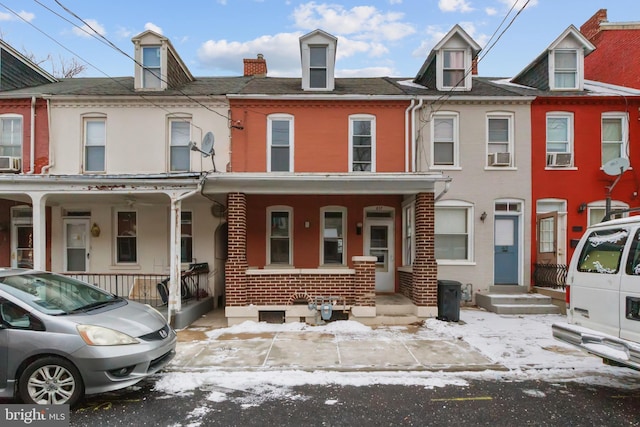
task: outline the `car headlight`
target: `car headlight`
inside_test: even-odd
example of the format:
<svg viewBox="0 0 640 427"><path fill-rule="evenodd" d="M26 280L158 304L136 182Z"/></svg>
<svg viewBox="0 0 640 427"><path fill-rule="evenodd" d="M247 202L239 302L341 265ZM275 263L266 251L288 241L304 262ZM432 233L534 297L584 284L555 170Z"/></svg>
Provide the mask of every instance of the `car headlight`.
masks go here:
<svg viewBox="0 0 640 427"><path fill-rule="evenodd" d="M104 346L121 345L136 344L140 342L129 335L108 328L92 325L77 325L77 330L82 338L88 345L97 346Z"/></svg>

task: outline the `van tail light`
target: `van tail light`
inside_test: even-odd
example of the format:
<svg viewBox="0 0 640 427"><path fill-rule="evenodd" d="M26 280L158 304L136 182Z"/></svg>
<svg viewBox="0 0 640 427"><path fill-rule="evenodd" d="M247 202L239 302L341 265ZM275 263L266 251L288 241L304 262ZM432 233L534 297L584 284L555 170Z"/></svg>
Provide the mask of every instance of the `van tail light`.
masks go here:
<svg viewBox="0 0 640 427"><path fill-rule="evenodd" d="M571 286L567 285L565 287L565 293L566 295L565 300L567 308L571 307L570 306L570 287Z"/></svg>

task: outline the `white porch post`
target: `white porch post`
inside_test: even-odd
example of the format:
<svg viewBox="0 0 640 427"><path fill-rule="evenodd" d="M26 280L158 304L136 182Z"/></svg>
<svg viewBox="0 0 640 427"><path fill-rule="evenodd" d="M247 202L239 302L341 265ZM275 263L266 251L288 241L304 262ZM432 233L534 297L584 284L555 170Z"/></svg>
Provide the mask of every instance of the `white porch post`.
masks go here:
<svg viewBox="0 0 640 427"><path fill-rule="evenodd" d="M180 284L181 274L180 268L181 264L181 256L180 252L181 242L181 200L177 198L174 193L171 197L170 256L170 279L168 309L168 318L167 320L170 324L172 315L181 310L181 288Z"/></svg>
<svg viewBox="0 0 640 427"><path fill-rule="evenodd" d="M32 216L33 238L33 268L37 270L46 270L46 193L28 193L32 201Z"/></svg>

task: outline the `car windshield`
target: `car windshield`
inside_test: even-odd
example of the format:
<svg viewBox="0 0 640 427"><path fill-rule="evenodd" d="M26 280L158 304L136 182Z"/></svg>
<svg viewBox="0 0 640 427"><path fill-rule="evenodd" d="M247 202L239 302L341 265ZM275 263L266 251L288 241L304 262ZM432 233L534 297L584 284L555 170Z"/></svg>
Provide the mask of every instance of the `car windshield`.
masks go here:
<svg viewBox="0 0 640 427"><path fill-rule="evenodd" d="M37 310L46 314L55 315L83 312L121 301L121 298L86 283L64 276L51 273L31 273L0 277L0 289L16 297Z"/></svg>

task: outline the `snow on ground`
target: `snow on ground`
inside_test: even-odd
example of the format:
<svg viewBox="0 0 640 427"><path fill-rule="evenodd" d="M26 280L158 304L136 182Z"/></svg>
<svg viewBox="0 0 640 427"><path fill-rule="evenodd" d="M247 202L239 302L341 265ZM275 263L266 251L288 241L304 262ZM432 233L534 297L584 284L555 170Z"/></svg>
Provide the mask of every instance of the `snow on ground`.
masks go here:
<svg viewBox="0 0 640 427"><path fill-rule="evenodd" d="M459 322L445 322L429 318L413 335L418 339L453 338L463 340L495 363L507 367L508 371L452 372L412 371L356 372L283 370L247 371L221 371L215 368L196 372L168 372L159 376L155 388L170 395L189 395L194 389L208 390L208 401L215 402L233 399L243 407L255 406L270 400L293 400L307 398L294 390L295 386L310 385L365 386L377 384L388 385L411 385L429 388L448 386L466 386L470 380L512 381L541 380L557 383L569 381L629 388L640 388L639 372L624 368L607 366L599 359L554 339L551 333L551 324L565 321L566 317L559 315L501 315L475 309L462 309ZM389 327L373 328L354 321L338 321L322 326L311 326L304 323L275 324L248 322L222 329L207 331L208 340L214 340L222 334L306 331L340 333L341 339L358 340L386 340L399 334L408 334L404 327ZM329 398L325 403L331 405Z"/></svg>

